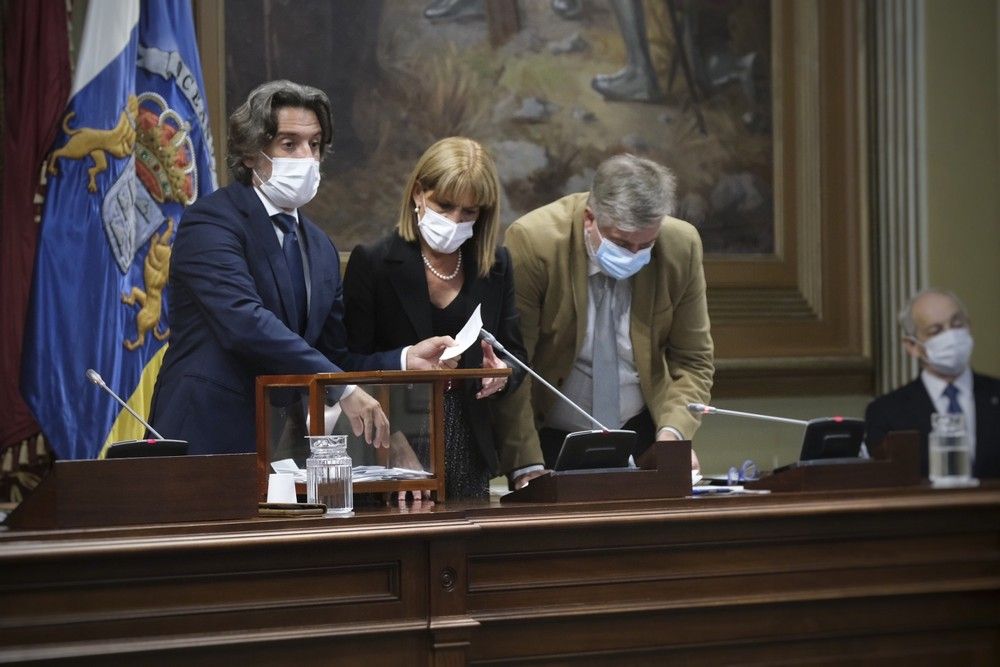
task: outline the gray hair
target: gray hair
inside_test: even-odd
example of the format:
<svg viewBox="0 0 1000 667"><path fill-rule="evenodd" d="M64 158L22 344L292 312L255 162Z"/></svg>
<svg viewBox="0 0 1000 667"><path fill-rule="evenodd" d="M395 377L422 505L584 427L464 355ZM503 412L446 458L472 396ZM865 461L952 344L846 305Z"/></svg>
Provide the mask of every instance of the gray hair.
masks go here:
<svg viewBox="0 0 1000 667"><path fill-rule="evenodd" d="M969 319L967 310L961 299L953 292L946 289L934 287L929 287L919 291L912 296L898 314L898 322L905 337L916 338L917 330L916 324L913 318L913 305L922 297L929 294L936 294L950 298L958 307L959 311L966 320Z"/></svg>
<svg viewBox="0 0 1000 667"><path fill-rule="evenodd" d="M243 164L243 159L254 156L273 140L277 132L277 114L279 109L289 107L310 109L315 113L322 130L320 153L321 159L332 140L333 123L329 100L326 94L319 89L285 80L277 80L262 84L253 90L244 102L229 116L228 148L227 163L237 181L249 185L252 178L252 170Z"/></svg>
<svg viewBox="0 0 1000 667"><path fill-rule="evenodd" d="M598 166L588 200L588 205L594 213L600 227L613 226L622 231L631 232L660 225L664 217L673 213L676 203L676 180L670 170L655 162L629 154L621 154L605 160Z"/></svg>

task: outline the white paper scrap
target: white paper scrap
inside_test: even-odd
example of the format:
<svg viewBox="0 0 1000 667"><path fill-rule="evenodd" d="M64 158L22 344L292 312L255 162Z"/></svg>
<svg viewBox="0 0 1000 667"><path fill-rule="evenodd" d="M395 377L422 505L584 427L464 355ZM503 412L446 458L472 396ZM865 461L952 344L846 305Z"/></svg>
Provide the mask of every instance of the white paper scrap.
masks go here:
<svg viewBox="0 0 1000 667"><path fill-rule="evenodd" d="M282 474L292 474L297 482L306 482L306 471L298 467L294 459L290 458L271 462L271 466L275 473Z"/></svg>
<svg viewBox="0 0 1000 667"><path fill-rule="evenodd" d="M460 332L455 336L456 344L445 349L440 358L442 362L459 356L473 344L478 340L479 333L482 328L481 307L481 303L475 309L469 319L462 328Z"/></svg>

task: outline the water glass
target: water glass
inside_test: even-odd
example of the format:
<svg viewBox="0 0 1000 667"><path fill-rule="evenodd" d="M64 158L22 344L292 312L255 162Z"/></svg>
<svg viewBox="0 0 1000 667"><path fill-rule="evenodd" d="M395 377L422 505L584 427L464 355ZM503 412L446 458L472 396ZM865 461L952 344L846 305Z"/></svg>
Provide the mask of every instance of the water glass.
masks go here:
<svg viewBox="0 0 1000 667"><path fill-rule="evenodd" d="M352 474L352 461L347 452L347 435L325 435L323 436L308 436L311 454L306 462L307 476L307 502L326 505L326 516L342 516L349 515L353 509Z"/></svg>
<svg viewBox="0 0 1000 667"><path fill-rule="evenodd" d="M936 413L931 416L932 428L928 438L929 477L934 487L955 487L975 485L976 481L971 476L971 448L966 429L964 414Z"/></svg>

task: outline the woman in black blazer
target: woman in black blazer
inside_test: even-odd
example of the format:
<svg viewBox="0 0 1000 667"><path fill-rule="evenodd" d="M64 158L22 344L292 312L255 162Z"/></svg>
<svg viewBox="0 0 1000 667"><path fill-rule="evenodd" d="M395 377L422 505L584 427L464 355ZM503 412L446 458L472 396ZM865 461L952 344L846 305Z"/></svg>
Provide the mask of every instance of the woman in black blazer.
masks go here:
<svg viewBox="0 0 1000 667"><path fill-rule="evenodd" d="M511 260L506 249L497 247L499 228L499 184L493 159L480 144L468 138L454 137L436 142L422 155L406 183L395 231L378 242L356 247L349 258L344 284L345 320L350 351L368 354L414 344L432 335L455 335L480 303L483 327L495 335L506 348L522 360L526 358L516 309ZM446 498L488 498L488 479L497 473L499 462L488 398L516 388L524 373L515 367L509 380L499 377L465 382L445 395L446 473ZM484 341L463 352L460 368L502 368L507 366Z"/></svg>

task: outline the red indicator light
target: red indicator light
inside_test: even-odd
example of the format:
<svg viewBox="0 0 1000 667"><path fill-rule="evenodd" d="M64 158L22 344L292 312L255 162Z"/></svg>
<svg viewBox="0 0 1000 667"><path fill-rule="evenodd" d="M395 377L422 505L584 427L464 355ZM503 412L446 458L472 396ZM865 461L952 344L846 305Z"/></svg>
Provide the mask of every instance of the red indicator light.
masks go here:
<svg viewBox="0 0 1000 667"><path fill-rule="evenodd" d="M836 416L832 419L836 422L839 423L843 421L845 419L841 416Z"/></svg>

